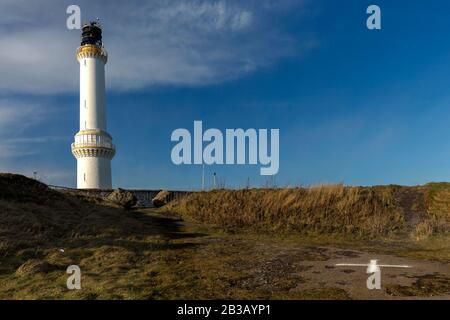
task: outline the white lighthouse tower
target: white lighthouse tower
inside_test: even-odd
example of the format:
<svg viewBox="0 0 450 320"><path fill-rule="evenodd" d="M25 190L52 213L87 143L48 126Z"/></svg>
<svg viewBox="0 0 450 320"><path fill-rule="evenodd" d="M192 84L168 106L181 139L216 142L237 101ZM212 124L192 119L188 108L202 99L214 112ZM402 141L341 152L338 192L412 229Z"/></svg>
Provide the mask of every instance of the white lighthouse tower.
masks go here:
<svg viewBox="0 0 450 320"><path fill-rule="evenodd" d="M115 147L112 143L112 137L107 133L106 116L105 93L105 65L107 61L107 53L102 44L102 31L98 21L83 25L81 46L77 50L76 55L80 65L80 130L75 136L75 141L72 145L72 152L77 160L77 188L82 189L110 189L112 186L111 171L111 160L115 154Z"/></svg>

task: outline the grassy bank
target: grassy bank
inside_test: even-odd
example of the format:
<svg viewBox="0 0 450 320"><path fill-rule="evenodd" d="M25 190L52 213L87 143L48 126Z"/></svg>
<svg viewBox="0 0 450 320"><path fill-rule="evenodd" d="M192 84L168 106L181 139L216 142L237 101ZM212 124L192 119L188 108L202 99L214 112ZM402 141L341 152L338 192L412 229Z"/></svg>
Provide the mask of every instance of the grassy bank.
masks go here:
<svg viewBox="0 0 450 320"><path fill-rule="evenodd" d="M304 234L345 234L362 237L386 236L402 229L404 225L404 217L400 209L396 206L395 197L396 187L346 187L342 185L325 185L311 188L279 189L253 189L233 191L227 190L219 190L192 194L179 200L169 208L184 217L192 218L198 221L222 225L231 228L254 228L275 231L292 231Z"/></svg>
<svg viewBox="0 0 450 320"><path fill-rule="evenodd" d="M51 189L43 183L18 175L8 174L0 174L0 257L4 257L12 254L16 255L33 256L35 252L42 248L60 246L67 246L69 241L73 247L89 238L104 239L111 237L125 237L133 235L138 235L145 231L144 226L134 219L131 214L120 209L94 203L99 199L90 199L85 197L62 193Z"/></svg>
<svg viewBox="0 0 450 320"><path fill-rule="evenodd" d="M433 235L450 231L450 184L436 186L431 184L424 187L380 186L370 187L355 187L339 185L323 185L310 188L219 190L194 193L180 199L168 206L167 210L178 214L182 217L205 223L215 224L228 228L247 228L263 231L294 232L306 235L344 235L359 238L385 237L399 235L410 235L416 238L425 238Z"/></svg>
<svg viewBox="0 0 450 320"><path fill-rule="evenodd" d="M426 214L423 220L417 225L416 232L419 235L426 237L437 234L450 233L450 183L430 183L425 186L425 201L424 205Z"/></svg>

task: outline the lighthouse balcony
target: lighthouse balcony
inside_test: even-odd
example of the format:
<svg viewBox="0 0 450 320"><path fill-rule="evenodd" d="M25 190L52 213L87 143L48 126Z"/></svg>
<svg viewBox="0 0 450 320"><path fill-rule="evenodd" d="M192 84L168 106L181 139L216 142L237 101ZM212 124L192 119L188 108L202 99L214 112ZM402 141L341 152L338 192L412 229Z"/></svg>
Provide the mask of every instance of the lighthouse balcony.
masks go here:
<svg viewBox="0 0 450 320"><path fill-rule="evenodd" d="M100 148L115 149L115 145L111 143L107 142L76 142L72 143L72 149L75 148L86 148L84 147L90 148L94 147L95 148Z"/></svg>
<svg viewBox="0 0 450 320"><path fill-rule="evenodd" d="M115 148L114 144L106 142L74 142L71 146L72 151L73 155L77 158L86 157L101 157L111 159L115 156Z"/></svg>
<svg viewBox="0 0 450 320"><path fill-rule="evenodd" d="M79 132L75 135L75 142L71 144L73 154L76 158L85 157L102 157L111 159L115 154L115 147L112 143L112 139L110 135L106 132L101 130L95 129L89 129L87 130L83 130Z"/></svg>
<svg viewBox="0 0 450 320"><path fill-rule="evenodd" d="M75 135L75 144L79 145L84 144L92 145L93 144L102 145L105 147L110 147L107 145L112 145L112 137L106 132L101 130L93 129L89 129L87 130L82 130Z"/></svg>

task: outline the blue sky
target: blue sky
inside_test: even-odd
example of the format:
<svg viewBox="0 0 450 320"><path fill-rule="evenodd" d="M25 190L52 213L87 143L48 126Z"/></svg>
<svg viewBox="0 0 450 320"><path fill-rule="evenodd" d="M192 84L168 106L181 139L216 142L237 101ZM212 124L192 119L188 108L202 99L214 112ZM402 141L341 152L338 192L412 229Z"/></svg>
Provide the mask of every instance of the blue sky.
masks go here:
<svg viewBox="0 0 450 320"><path fill-rule="evenodd" d="M80 4L83 19L101 17L104 28L104 44L110 55L106 68L107 84L108 129L117 147L117 154L113 161L113 185L128 188L166 188L185 189L200 188L201 166L174 166L170 159L172 131L178 128L192 129L194 120L202 120L204 128L280 128L280 170L275 179L278 186L289 186L340 182L357 185L387 184L392 183L408 185L450 180L450 43L448 39L450 2L446 1L345 1L345 7L342 1L225 1L201 0L149 1L143 5L134 0L115 5L105 1L67 1L45 0L39 8L30 5L30 1L4 0L0 6L0 42L10 44L2 48L0 62L0 171L18 172L31 176L35 170L43 181L57 185L76 186L76 162L70 151L70 144L78 128L78 68L74 53L79 43L79 31L70 31L65 28L66 9L69 4ZM211 185L213 172L230 187L243 187L249 180L252 186L263 186L269 178L259 176L259 166L224 166L206 167L207 183ZM366 28L366 7L371 4L380 5L382 12L382 30L370 31Z"/></svg>

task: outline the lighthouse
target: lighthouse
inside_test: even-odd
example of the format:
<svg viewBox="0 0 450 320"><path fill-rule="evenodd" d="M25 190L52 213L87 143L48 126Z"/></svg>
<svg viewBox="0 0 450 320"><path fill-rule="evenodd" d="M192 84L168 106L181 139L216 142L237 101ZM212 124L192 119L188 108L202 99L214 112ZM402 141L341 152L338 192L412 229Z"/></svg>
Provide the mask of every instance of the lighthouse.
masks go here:
<svg viewBox="0 0 450 320"><path fill-rule="evenodd" d="M76 56L80 66L80 130L75 136L75 140L72 144L72 152L77 161L77 189L108 189L112 188L111 168L111 161L115 154L115 147L112 143L112 137L107 131L105 91L105 66L108 57L102 42L102 30L98 21L83 24L82 30L81 43L76 52Z"/></svg>

